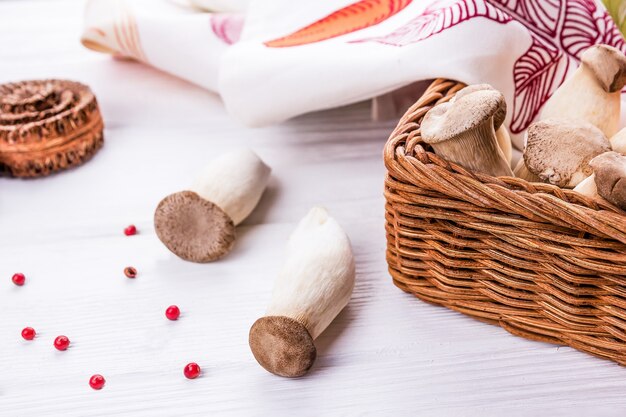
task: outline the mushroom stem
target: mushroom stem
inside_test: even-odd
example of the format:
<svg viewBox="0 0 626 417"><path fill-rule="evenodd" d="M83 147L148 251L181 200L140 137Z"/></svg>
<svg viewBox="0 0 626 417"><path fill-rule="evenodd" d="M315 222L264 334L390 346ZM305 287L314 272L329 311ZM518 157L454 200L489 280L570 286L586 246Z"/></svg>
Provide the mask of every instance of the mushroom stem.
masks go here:
<svg viewBox="0 0 626 417"><path fill-rule="evenodd" d="M212 202L222 209L232 220L235 226L241 223L252 211L258 203L267 185L271 170L251 149L240 149L224 154L210 162L202 171L195 181L191 189L204 199Z"/></svg>
<svg viewBox="0 0 626 417"><path fill-rule="evenodd" d="M496 137L499 147L502 152L505 159L510 166L512 159L512 144L510 136L507 130L503 123L496 131Z"/></svg>
<svg viewBox="0 0 626 417"><path fill-rule="evenodd" d="M275 283L271 301L265 316L257 320L250 329L249 343L256 360L268 371L280 376L295 377L304 375L314 363L316 352L313 340L319 336L346 305L351 297L355 278L355 264L349 239L336 221L323 208L315 207L300 222L288 241L286 259L282 269Z"/></svg>
<svg viewBox="0 0 626 417"><path fill-rule="evenodd" d="M503 152L498 145L495 136L496 136L492 120L488 122L479 124L472 129L470 129L457 136L455 140L451 140L443 141L431 144L435 153L450 161L454 162L468 169L477 171L496 176L513 176L513 173L509 165Z"/></svg>
<svg viewBox="0 0 626 417"><path fill-rule="evenodd" d="M623 128L618 132L610 138L611 147L613 151L623 154L626 154L626 128Z"/></svg>
<svg viewBox="0 0 626 417"><path fill-rule="evenodd" d="M544 182L539 176L529 171L526 165L523 156L518 162L518 163L513 171L515 176L519 178L523 179L529 182Z"/></svg>
<svg viewBox="0 0 626 417"><path fill-rule="evenodd" d="M624 85L626 69L626 58L622 52L612 47L605 45L595 45L586 50L581 57L581 64L571 77L563 83L544 105L540 116L541 120L552 118L568 118L587 121L600 129L607 137L611 137L618 131L620 114L620 92Z"/></svg>
<svg viewBox="0 0 626 417"><path fill-rule="evenodd" d="M593 174L588 177L579 183L573 190L588 197L594 198L598 198L598 194L597 187L595 181L595 174Z"/></svg>

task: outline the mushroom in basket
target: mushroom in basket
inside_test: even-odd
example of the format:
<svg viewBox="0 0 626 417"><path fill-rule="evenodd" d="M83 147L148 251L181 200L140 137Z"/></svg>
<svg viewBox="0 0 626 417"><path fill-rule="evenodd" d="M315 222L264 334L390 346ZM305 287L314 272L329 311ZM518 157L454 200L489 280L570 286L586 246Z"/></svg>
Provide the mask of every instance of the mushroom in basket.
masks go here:
<svg viewBox="0 0 626 417"><path fill-rule="evenodd" d="M593 174L580 183L574 190L590 197L595 197L599 196L626 211L626 156L620 154L616 152L612 151L597 156L588 163L593 170Z"/></svg>
<svg viewBox="0 0 626 417"><path fill-rule="evenodd" d="M612 150L622 154L626 154L626 128L620 129L620 131L610 138L611 146Z"/></svg>
<svg viewBox="0 0 626 417"><path fill-rule="evenodd" d="M512 145L510 136L504 122L507 110L506 102L504 99L500 102L500 106L494 116L494 126L496 133L497 142L504 155L506 161L510 164L512 159ZM458 91L450 101L453 102L470 93L481 90L487 90L498 91L488 84L473 84L475 85L470 85Z"/></svg>
<svg viewBox="0 0 626 417"><path fill-rule="evenodd" d="M436 154L447 160L458 164L468 169L495 176L513 176L509 163L497 142L496 131L503 121L502 112L505 107L503 94L498 91L491 89L482 89L465 94L451 102L442 103L435 106L426 113L422 121L420 128L422 139L425 143L430 144Z"/></svg>
<svg viewBox="0 0 626 417"><path fill-rule="evenodd" d="M581 64L572 77L563 83L544 105L540 116L541 120L549 118L569 118L587 121L600 129L607 137L611 137L618 131L620 115L620 93L626 82L626 56L618 49L605 45L596 45L585 50L581 56Z"/></svg>
<svg viewBox="0 0 626 417"><path fill-rule="evenodd" d="M591 174L590 160L600 154L611 150L610 143L602 131L590 123L569 119L548 119L531 124L526 133L526 145L522 159L515 170L516 176L534 182L548 182L560 187L573 188Z"/></svg>

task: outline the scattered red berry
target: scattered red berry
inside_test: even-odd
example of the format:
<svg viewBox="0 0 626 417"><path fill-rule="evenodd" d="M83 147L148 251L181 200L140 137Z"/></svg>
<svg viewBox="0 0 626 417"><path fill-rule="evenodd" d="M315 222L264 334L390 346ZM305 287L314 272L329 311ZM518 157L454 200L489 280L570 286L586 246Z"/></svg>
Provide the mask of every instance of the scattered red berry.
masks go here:
<svg viewBox="0 0 626 417"><path fill-rule="evenodd" d="M54 341L54 346L57 350L62 351L64 351L69 347L70 341L66 336L61 335L61 336L56 337Z"/></svg>
<svg viewBox="0 0 626 417"><path fill-rule="evenodd" d="M193 363L188 363L184 368L184 373L185 377L189 379L193 379L197 378L200 374L201 370L200 366L196 363L191 362Z"/></svg>
<svg viewBox="0 0 626 417"><path fill-rule="evenodd" d="M36 334L36 331L31 327L25 327L22 331L21 333L22 337L26 340L33 340Z"/></svg>
<svg viewBox="0 0 626 417"><path fill-rule="evenodd" d="M137 275L137 270L133 267L129 267L131 266L124 268L124 273L127 278L135 278Z"/></svg>
<svg viewBox="0 0 626 417"><path fill-rule="evenodd" d="M12 281L15 285L19 286L23 286L25 282L25 275L22 273L15 273L12 277Z"/></svg>
<svg viewBox="0 0 626 417"><path fill-rule="evenodd" d="M137 230L135 226L133 225L128 225L124 230L124 234L127 236L131 236L136 234L137 232Z"/></svg>
<svg viewBox="0 0 626 417"><path fill-rule="evenodd" d="M105 379L102 375L96 374L92 376L91 376L89 380L89 386L95 390L99 390L103 388L105 384L106 380Z"/></svg>
<svg viewBox="0 0 626 417"><path fill-rule="evenodd" d="M172 305L167 308L165 313L166 317L170 320L176 320L178 319L180 315L180 311L179 307L175 305Z"/></svg>

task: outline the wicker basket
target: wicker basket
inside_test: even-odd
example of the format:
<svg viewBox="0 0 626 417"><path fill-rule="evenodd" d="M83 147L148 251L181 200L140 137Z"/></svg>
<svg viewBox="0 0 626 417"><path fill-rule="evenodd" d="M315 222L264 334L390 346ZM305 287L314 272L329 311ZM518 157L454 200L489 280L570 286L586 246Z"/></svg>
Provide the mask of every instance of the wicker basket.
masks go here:
<svg viewBox="0 0 626 417"><path fill-rule="evenodd" d="M388 172L385 183L387 248L387 262L395 285L425 301L441 305L502 327L513 334L535 340L568 345L585 352L626 365L626 213L607 203L595 201L572 191L541 183L530 183L518 178L490 176L471 172L456 164L447 162L428 150L420 137L420 120L433 105L451 99L464 84L439 78L434 81L420 99L403 116L385 146L384 159Z"/></svg>

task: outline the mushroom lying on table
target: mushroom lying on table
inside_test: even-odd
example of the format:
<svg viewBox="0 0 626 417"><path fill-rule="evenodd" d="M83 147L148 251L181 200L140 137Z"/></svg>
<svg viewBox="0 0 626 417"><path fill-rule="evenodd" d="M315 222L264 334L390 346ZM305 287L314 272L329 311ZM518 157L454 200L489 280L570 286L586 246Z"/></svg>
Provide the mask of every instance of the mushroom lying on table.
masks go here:
<svg viewBox="0 0 626 417"><path fill-rule="evenodd" d="M458 164L468 169L495 176L513 176L511 168L498 144L495 129L495 115L500 115L504 106L504 96L496 90L487 89L474 91L457 98L452 102L438 104L427 112L422 121L420 128L422 139L425 143L430 144L436 154L447 160Z"/></svg>
<svg viewBox="0 0 626 417"><path fill-rule="evenodd" d="M271 169L250 149L241 149L225 154L210 162L201 173L189 191L181 191L165 197L157 206L154 217L155 230L157 235L167 248L182 259L200 263L208 262L221 258L232 249L235 239L235 227L247 217L258 203L269 179Z"/></svg>
<svg viewBox="0 0 626 417"><path fill-rule="evenodd" d="M581 56L581 64L572 76L562 84L544 105L540 116L541 120L549 118L569 118L587 121L600 129L607 137L611 137L618 131L620 115L620 93L626 82L626 56L618 49L605 45L596 45L585 50Z"/></svg>
<svg viewBox="0 0 626 417"><path fill-rule="evenodd" d="M315 207L299 223L296 229L289 238L285 263L275 283L271 301L265 316L257 320L250 329L249 344L255 358L266 370L277 375L287 377L296 377L304 375L312 366L316 358L315 340L347 304L351 296L355 279L355 264L349 239L336 221L323 208Z"/></svg>
<svg viewBox="0 0 626 417"><path fill-rule="evenodd" d="M548 119L531 124L527 131L526 146L523 156L523 169L516 168L516 176L533 182L538 178L543 181L562 187L573 188L591 174L592 170L588 162L596 156L610 150L610 142L599 129L590 123L568 119Z"/></svg>
<svg viewBox="0 0 626 417"><path fill-rule="evenodd" d="M506 101L503 99L500 103L500 107L493 116L494 124L494 128L496 132L496 138L499 146L503 153L506 160L510 165L512 158L512 145L510 136L504 122L507 110ZM453 102L472 92L483 90L489 90L498 91L488 84L473 84L475 85L470 85L458 91L452 99L451 102Z"/></svg>
<svg viewBox="0 0 626 417"><path fill-rule="evenodd" d="M614 151L610 151L597 156L590 161L589 164L593 170L593 174L578 185L574 190L590 197L595 197L599 196L626 211L626 156L620 154Z"/></svg>

